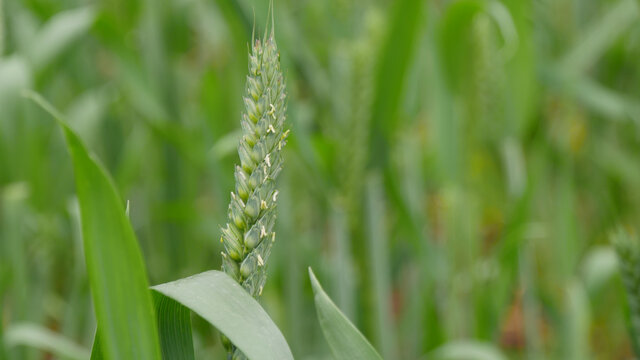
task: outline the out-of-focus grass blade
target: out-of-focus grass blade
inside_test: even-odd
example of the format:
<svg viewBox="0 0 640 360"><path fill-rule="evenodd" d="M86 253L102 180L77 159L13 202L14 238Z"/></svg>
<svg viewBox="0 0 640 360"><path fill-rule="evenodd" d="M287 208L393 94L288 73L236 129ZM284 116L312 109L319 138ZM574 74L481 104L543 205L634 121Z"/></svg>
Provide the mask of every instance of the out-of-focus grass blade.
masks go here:
<svg viewBox="0 0 640 360"><path fill-rule="evenodd" d="M81 346L76 344L60 334L59 334L39 325L24 323L10 325L7 329L3 339L7 347L20 346L28 346L56 355L56 357L81 360L89 359L89 351Z"/></svg>
<svg viewBox="0 0 640 360"><path fill-rule="evenodd" d="M294 359L285 339L278 328L257 301L250 296L241 286L227 275L219 271L212 270L189 277L155 286L152 289L163 295L172 299L192 310L210 323L227 336L249 359L279 360Z"/></svg>
<svg viewBox="0 0 640 360"><path fill-rule="evenodd" d="M531 1L511 0L506 0L502 2L493 2L489 7L489 13L495 13L496 4L503 3L507 8L515 27L515 39L509 43L516 45L512 46L505 42L505 66L507 81L510 89L517 89L517 91L507 91L506 98L507 104L511 104L507 109L508 117L512 116L517 134L521 134L523 130L527 128L532 118L532 113L536 108L538 93L538 85L536 77L536 50L533 39L534 26L531 17L533 10L533 5ZM510 51L515 48L513 56L509 58Z"/></svg>
<svg viewBox="0 0 640 360"><path fill-rule="evenodd" d="M211 157L217 160L219 160L229 155L234 154L237 149L238 142L242 135L242 132L239 130L235 130L225 135L216 142L210 150Z"/></svg>
<svg viewBox="0 0 640 360"><path fill-rule="evenodd" d="M371 141L371 163L375 166L383 166L387 157L387 148L388 138L396 128L396 116L402 95L407 73L410 66L414 48L421 28L421 20L423 16L423 0L401 0L395 2L390 18L390 22L385 42L380 49L371 115L371 128L372 134Z"/></svg>
<svg viewBox="0 0 640 360"><path fill-rule="evenodd" d="M585 75L579 75L567 73L562 71L563 68L549 68L543 70L543 78L551 87L555 88L580 102L584 107L610 120L626 120L630 119L640 124L640 101L633 97L628 95L606 87L589 78Z"/></svg>
<svg viewBox="0 0 640 360"><path fill-rule="evenodd" d="M519 248L518 254L515 254L519 259L517 266L519 269L519 281L523 289L527 289L522 294L521 298L524 329L524 341L526 345L526 353L528 358L535 359L543 357L543 348L539 320L541 317L540 309L539 290L536 285L536 261L534 247L534 239L528 238L522 242Z"/></svg>
<svg viewBox="0 0 640 360"><path fill-rule="evenodd" d="M570 85L570 92L586 107L612 120L625 120L629 118L640 124L640 102L626 95L607 88L586 77L579 77L567 83Z"/></svg>
<svg viewBox="0 0 640 360"><path fill-rule="evenodd" d="M95 18L95 10L91 7L83 7L77 9L69 10L56 15L43 26L29 45L26 55L35 69L40 69L44 67L61 54L75 41L82 36L86 34L93 23Z"/></svg>
<svg viewBox="0 0 640 360"><path fill-rule="evenodd" d="M0 294L4 294L6 286L8 275L8 269L0 263ZM0 325L0 360L7 359L7 355L6 351L4 331L4 326ZM0 324L4 323L3 317L3 313L4 312L0 311ZM0 303L4 304L4 299L0 296Z"/></svg>
<svg viewBox="0 0 640 360"><path fill-rule="evenodd" d="M32 75L29 66L23 58L19 56L13 56L8 58L0 59L0 77L2 80L0 83L0 104L4 108L11 105L11 103L15 103L16 98L19 97L19 91L29 86L32 81Z"/></svg>
<svg viewBox="0 0 640 360"><path fill-rule="evenodd" d="M618 261L614 249L610 246L599 246L590 250L582 261L581 270L581 278L587 291L591 294L596 293L611 279L618 273Z"/></svg>
<svg viewBox="0 0 640 360"><path fill-rule="evenodd" d="M335 252L332 256L333 272L335 294L335 298L337 303L346 315L353 319L355 312L355 290L353 266L354 266L351 254L351 243L348 231L347 217L345 211L339 206L334 206L330 218L329 225L335 246Z"/></svg>
<svg viewBox="0 0 640 360"><path fill-rule="evenodd" d="M76 189L80 206L86 262L100 335L100 348L106 359L160 359L160 349L151 296L149 290L143 259L130 223L125 214L124 203L120 198L113 182L104 167L89 154L85 146L75 133L68 127L59 112L38 94L32 92L28 92L24 95L33 100L56 119L63 130L73 162L76 181Z"/></svg>
<svg viewBox="0 0 640 360"><path fill-rule="evenodd" d="M5 23L4 18L5 16L2 4L2 2L0 2L0 55L4 53L5 43ZM2 355L1 352L0 355Z"/></svg>
<svg viewBox="0 0 640 360"><path fill-rule="evenodd" d="M375 321L376 335L374 342L380 349L385 358L393 358L395 349L394 342L394 333L390 301L390 269L388 255L387 231L385 221L386 215L382 184L379 176L375 175L368 178L366 195L367 213L367 247L369 251L369 263L372 264L370 271L372 276L376 317L374 316Z"/></svg>
<svg viewBox="0 0 640 360"><path fill-rule="evenodd" d="M163 359L180 360L194 360L194 353L191 326L190 310L176 301L158 292L153 291L153 296L160 339Z"/></svg>
<svg viewBox="0 0 640 360"><path fill-rule="evenodd" d="M72 129L83 139L89 143L93 144L99 142L100 127L104 118L108 111L109 106L114 97L109 87L103 87L86 91L77 98L69 107L66 112L67 118Z"/></svg>
<svg viewBox="0 0 640 360"><path fill-rule="evenodd" d="M309 274L313 290L318 318L325 337L328 343L334 358L338 360L355 360L382 359L373 347L354 325L345 316L336 306L325 292L315 276L311 268L309 268Z"/></svg>
<svg viewBox="0 0 640 360"><path fill-rule="evenodd" d="M441 62L439 65L440 70L444 70L444 76L450 89L455 92L459 91L469 77L471 71L468 63L471 50L469 45L471 40L470 39L472 21L476 15L484 10L484 3L477 0L462 0L453 3L447 7L446 11L442 17L438 26L438 47Z"/></svg>
<svg viewBox="0 0 640 360"><path fill-rule="evenodd" d="M573 280L568 287L566 297L567 325L567 338L565 343L566 349L566 353L564 358L571 359L590 359L590 343L589 339L590 321L591 323L589 301L583 286L578 280Z"/></svg>
<svg viewBox="0 0 640 360"><path fill-rule="evenodd" d="M589 29L577 43L577 45L568 52L562 61L563 68L570 72L577 73L582 72L595 63L609 46L626 30L637 20L640 13L637 0L621 0L603 17Z"/></svg>
<svg viewBox="0 0 640 360"><path fill-rule="evenodd" d="M457 341L446 344L435 350L433 352L428 358L438 360L507 360L507 357L497 348L492 345L485 343L470 341Z"/></svg>

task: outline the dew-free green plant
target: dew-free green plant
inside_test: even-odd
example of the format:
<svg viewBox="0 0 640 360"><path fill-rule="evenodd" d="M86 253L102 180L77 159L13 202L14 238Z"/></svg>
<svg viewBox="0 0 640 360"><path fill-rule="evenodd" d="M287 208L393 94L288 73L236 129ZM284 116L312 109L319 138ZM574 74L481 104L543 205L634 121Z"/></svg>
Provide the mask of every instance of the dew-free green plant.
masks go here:
<svg viewBox="0 0 640 360"><path fill-rule="evenodd" d="M254 297L260 296L266 277L265 267L275 236L273 229L278 191L275 187L275 180L282 167L281 151L285 144L288 131L283 131L286 106L285 86L279 63L279 57L272 30L269 36L263 39L254 41L249 59L249 73L246 84L245 111L241 121L243 132L238 148L240 163L235 170L235 190L231 192L231 199L228 211L229 221L222 230L221 241L226 249L222 254L224 271L239 282Z"/></svg>
<svg viewBox="0 0 640 360"><path fill-rule="evenodd" d="M640 356L640 281L640 241L635 234L630 233L622 229L620 229L613 234L613 242L617 252L619 260L619 264L623 282L625 287L627 300L629 306L630 326L630 333L633 346L637 356Z"/></svg>
<svg viewBox="0 0 640 360"><path fill-rule="evenodd" d="M279 55L272 28L266 31L263 39L252 40L251 52L249 56L249 73L247 77L244 101L245 107L241 122L243 134L238 146L240 164L235 167L235 190L231 192L231 199L228 210L228 222L222 230L221 242L225 245L222 254L222 269L240 284L255 298L261 295L266 278L266 265L275 237L273 229L276 216L275 211L278 191L275 187L275 180L282 167L282 159L281 152L286 142L288 131L284 131L284 124L286 108L286 97L284 80L280 68ZM225 340L230 355L241 357L235 348Z"/></svg>
<svg viewBox="0 0 640 360"><path fill-rule="evenodd" d="M89 280L94 295L98 327L91 351L91 360L140 359L175 359L194 360L189 309L199 315L226 335L234 345L234 353L229 357L272 360L292 360L293 356L281 332L254 298L234 279L222 272L213 270L149 288L144 275L144 263L122 201L109 174L93 154L89 152L81 139L68 125L62 114L38 94L29 91L24 94L56 118L64 133L73 161L81 211L86 263L91 276ZM41 348L47 345L47 338L39 337L28 345ZM18 338L18 342L25 344L27 340Z"/></svg>

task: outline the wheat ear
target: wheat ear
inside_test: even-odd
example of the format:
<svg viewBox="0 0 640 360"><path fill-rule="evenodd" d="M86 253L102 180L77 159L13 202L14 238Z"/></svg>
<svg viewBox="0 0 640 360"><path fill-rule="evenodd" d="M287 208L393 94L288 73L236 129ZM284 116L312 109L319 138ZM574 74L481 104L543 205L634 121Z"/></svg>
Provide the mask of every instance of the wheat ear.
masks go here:
<svg viewBox="0 0 640 360"><path fill-rule="evenodd" d="M622 229L620 229L613 234L613 243L616 249L618 256L620 269L626 292L627 301L629 305L630 321L630 333L633 346L637 356L640 356L640 242L636 235L628 232Z"/></svg>
<svg viewBox="0 0 640 360"><path fill-rule="evenodd" d="M249 56L249 73L247 77L244 101L245 108L241 122L243 134L238 146L240 164L235 167L235 190L231 192L231 199L228 210L228 222L222 230L221 242L225 245L222 254L222 270L241 284L255 299L261 295L266 278L266 266L275 237L274 226L276 215L275 211L278 191L275 187L275 180L282 167L282 151L289 131L284 130L286 103L285 82L280 68L279 55L272 28L270 32L266 31L263 39L253 40ZM244 358L241 353L223 337L231 359Z"/></svg>

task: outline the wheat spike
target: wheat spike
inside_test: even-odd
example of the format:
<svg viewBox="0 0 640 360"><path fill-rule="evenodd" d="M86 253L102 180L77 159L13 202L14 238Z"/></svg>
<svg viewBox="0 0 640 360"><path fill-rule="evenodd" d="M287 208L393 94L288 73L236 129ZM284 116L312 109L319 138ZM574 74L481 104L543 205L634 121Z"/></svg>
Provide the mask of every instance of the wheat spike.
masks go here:
<svg viewBox="0 0 640 360"><path fill-rule="evenodd" d="M613 236L613 242L618 255L621 273L626 292L630 316L630 331L633 346L637 356L640 356L640 242L636 236L620 228Z"/></svg>
<svg viewBox="0 0 640 360"><path fill-rule="evenodd" d="M224 248L222 255L222 270L237 281L256 299L260 296L266 280L266 266L275 237L273 229L276 217L275 209L278 192L275 188L275 181L282 167L282 153L289 131L284 130L286 106L286 96L284 79L280 67L279 56L272 26L270 31L266 31L263 39L253 40L249 56L249 74L247 78L244 100L245 110L242 116L241 123L243 134L238 146L240 164L235 167L235 189L232 193L228 211L228 223L221 229ZM228 348L230 359L243 359L244 355L223 337L223 341Z"/></svg>

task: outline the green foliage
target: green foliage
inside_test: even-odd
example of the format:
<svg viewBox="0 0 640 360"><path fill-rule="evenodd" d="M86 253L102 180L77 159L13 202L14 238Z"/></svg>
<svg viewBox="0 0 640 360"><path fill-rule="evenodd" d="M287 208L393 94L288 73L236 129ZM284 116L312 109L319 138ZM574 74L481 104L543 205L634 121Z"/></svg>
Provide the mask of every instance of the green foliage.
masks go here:
<svg viewBox="0 0 640 360"><path fill-rule="evenodd" d="M243 135L238 146L240 165L235 167L235 191L231 191L231 200L228 211L229 220L222 232L221 241L226 249L223 253L223 270L242 285L253 297L261 296L266 278L266 266L275 238L274 226L276 215L276 202L279 191L275 187L275 181L282 168L283 159L281 155L288 133L284 131L284 124L286 108L285 84L280 67L279 55L273 32L265 32L265 39L254 41L249 59L249 72L244 100L245 108L242 118Z"/></svg>
<svg viewBox="0 0 640 360"><path fill-rule="evenodd" d="M286 341L278 328L258 303L245 290L226 274L218 271L209 271L197 275L152 287L154 290L176 301L192 310L218 329L245 355L250 359L294 359ZM182 333L175 333L176 337Z"/></svg>
<svg viewBox="0 0 640 360"><path fill-rule="evenodd" d="M640 241L635 234L631 233L620 228L612 237L619 259L619 265L625 287L627 300L629 307L629 312L630 332L636 354L636 356L640 356Z"/></svg>
<svg viewBox="0 0 640 360"><path fill-rule="evenodd" d="M325 338L328 343L334 358L338 360L347 359L368 360L383 359L373 347L351 322L337 307L325 292L315 276L311 268L309 268L309 275L314 294L314 298L318 319L322 328Z"/></svg>
<svg viewBox="0 0 640 360"><path fill-rule="evenodd" d="M4 340L7 347L20 346L29 346L49 352L61 358L66 358L74 360L84 360L90 357L88 350L78 345L66 338L44 327L34 324L23 323L21 324L14 324L9 327L4 335Z"/></svg>
<svg viewBox="0 0 640 360"><path fill-rule="evenodd" d="M506 360L507 358L502 354L500 350L489 344L467 341L456 341L445 345L435 350L429 357L430 359L443 360Z"/></svg>
<svg viewBox="0 0 640 360"><path fill-rule="evenodd" d="M264 39L253 42L249 56L249 73L247 77L244 101L245 107L241 122L243 133L238 146L240 164L235 167L235 191L231 191L231 200L228 210L229 221L222 230L221 242L226 249L222 254L222 270L242 285L250 295L257 299L262 293L267 276L266 267L275 238L276 203L279 192L275 186L275 181L282 168L283 159L281 155L289 131L284 132L284 124L286 109L286 98L284 78L280 69L280 61L272 25L271 33L266 29ZM229 347L230 353L239 358L245 357L233 345Z"/></svg>
<svg viewBox="0 0 640 360"><path fill-rule="evenodd" d="M195 359L193 346L191 322L191 313L189 309L175 300L156 291L152 291L155 309L162 354L162 359L191 360Z"/></svg>
<svg viewBox="0 0 640 360"><path fill-rule="evenodd" d="M67 125L60 114L40 96L34 93L26 94L53 116L63 130L74 165L78 198L80 206L86 263L91 286L100 337L100 348L107 359L135 358L140 359L160 359L159 343L150 293L143 259L132 228L125 214L124 204L104 167L91 157L80 139Z"/></svg>
<svg viewBox="0 0 640 360"><path fill-rule="evenodd" d="M147 353L146 341L161 341L162 357L168 359L194 359L188 308L199 314L226 335L238 350L250 358L277 359L293 359L286 342L278 329L257 302L227 275L213 271L153 287L155 314L145 314L145 300L150 300L147 288L143 261L139 254L128 218L129 208L123 209L119 204L119 197L106 171L88 153L83 143L68 126L57 111L38 94L29 92L25 94L56 118L63 130L74 162L85 244L87 263L99 325L91 357L95 359L160 357L159 353ZM42 347L78 357L78 350L62 342L57 347L50 345L52 335L32 330L19 329L7 335L8 342ZM132 318L136 335L126 334L131 328ZM136 313L127 313L132 307ZM159 319L157 326L153 319ZM110 316L103 316L103 311Z"/></svg>
<svg viewBox="0 0 640 360"><path fill-rule="evenodd" d="M607 236L618 224L640 222L640 145L637 126L640 119L640 13L637 0L598 0L312 1L278 0L273 3L274 32L286 81L288 143L281 155L287 161L278 178L278 219L273 226L279 245L271 248L261 302L287 341L295 358L322 359L332 354L318 321L306 269L311 265L336 304L385 359L431 358L440 348L466 355L469 343L482 355L485 344L510 359L621 359L633 357L635 336L628 336L630 313L618 273L618 258ZM80 0L0 0L0 336L4 341L14 325L34 324L87 350L95 339L96 320L72 163L55 121L20 95L23 88L36 91L67 115L68 124L108 170L119 195L118 212L130 203L129 219L145 261L150 284L160 284L222 266L220 227L229 221L229 190L235 190L236 148L246 131L241 127L253 34L271 26L267 1L257 0L101 0L88 3ZM164 298L156 323L172 323L178 328L159 326L159 351L177 350L180 356L199 358L224 358L227 352L216 329L204 318L194 317L189 338L188 306ZM55 356L54 350L0 342L0 358L32 360Z"/></svg>

